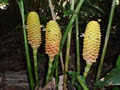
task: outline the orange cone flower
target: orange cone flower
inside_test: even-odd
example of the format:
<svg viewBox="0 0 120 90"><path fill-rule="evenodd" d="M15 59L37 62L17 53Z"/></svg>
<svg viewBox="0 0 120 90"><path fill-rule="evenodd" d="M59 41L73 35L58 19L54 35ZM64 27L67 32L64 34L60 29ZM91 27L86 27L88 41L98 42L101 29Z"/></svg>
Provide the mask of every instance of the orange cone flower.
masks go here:
<svg viewBox="0 0 120 90"><path fill-rule="evenodd" d="M85 59L88 63L92 63L97 61L96 60L98 57L100 48L101 40L101 36L100 27L99 23L95 21L92 21L88 23L86 29L84 37L83 50L83 55L84 61Z"/></svg>
<svg viewBox="0 0 120 90"><path fill-rule="evenodd" d="M27 29L28 43L30 44L33 49L38 49L39 45L40 47L41 41L41 31L40 26L39 15L35 12L33 11L29 13L27 17Z"/></svg>
<svg viewBox="0 0 120 90"><path fill-rule="evenodd" d="M60 43L62 37L61 32L59 26L56 21L51 20L51 21L48 22L46 28L46 35L45 33L46 40L45 38L46 41L45 46L46 54L50 55L48 56L53 56L52 60L53 58L54 60L54 57L57 53L58 55Z"/></svg>

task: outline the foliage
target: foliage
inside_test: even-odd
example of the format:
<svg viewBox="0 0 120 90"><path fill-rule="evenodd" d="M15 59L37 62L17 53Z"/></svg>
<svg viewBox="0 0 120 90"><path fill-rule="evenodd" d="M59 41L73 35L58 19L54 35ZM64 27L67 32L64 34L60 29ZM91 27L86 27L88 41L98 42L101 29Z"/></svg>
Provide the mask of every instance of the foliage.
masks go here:
<svg viewBox="0 0 120 90"><path fill-rule="evenodd" d="M107 86L114 85L120 85L120 68L116 68L114 69L108 73L107 74L107 75L96 82L95 85L99 87Z"/></svg>
<svg viewBox="0 0 120 90"><path fill-rule="evenodd" d="M23 28L24 42L25 49L26 59L28 71L28 75L30 83L30 86L31 90L34 90L34 82L33 77L31 64L30 59L30 57L28 45L26 31L24 27ZM25 22L24 9L24 5L22 0L19 1L17 0L16 1L19 7L22 20L22 25L25 26Z"/></svg>
<svg viewBox="0 0 120 90"><path fill-rule="evenodd" d="M119 68L120 68L120 55L119 55L117 60L116 63L116 67Z"/></svg>
<svg viewBox="0 0 120 90"><path fill-rule="evenodd" d="M108 73L102 78L95 83L96 86L99 87L107 86L114 85L120 85L120 55L119 55L117 60L116 63L116 68L115 68Z"/></svg>
<svg viewBox="0 0 120 90"><path fill-rule="evenodd" d="M61 28L63 35L63 37L61 43L60 49L62 52L68 33L69 32L71 27L75 28L74 22L76 19L76 15L78 15L77 21L81 31L79 31L78 35L77 33L78 37L80 33L84 32L84 29L86 25L86 23L90 21L91 20L101 21L103 28L101 25L102 31L100 32L104 33L107 31L105 31L107 26L106 22L107 23L108 23L108 19L110 11L111 4L112 0L106 1L108 0L85 0L84 3L82 2L78 9L77 7L78 1L76 0L75 7L77 9L73 10L70 10L71 2L70 4L69 0L63 0L55 1L57 0L52 0L52 2L56 16L57 17L56 20L59 24ZM24 1L25 9L25 14L26 14L31 11L35 11L39 14L40 18L40 20L42 23L44 27L48 21L52 19L51 10L50 12L48 0L26 0ZM113 69L111 72L104 77L104 81L103 78L99 80L94 84L99 87L100 87L112 85L119 85L120 81L120 61L120 55L116 63L116 67L118 68ZM69 70L68 75L71 76L73 81L74 81L74 85L78 87L76 88L81 88L80 85L86 90L88 90L86 83L86 82L83 77L76 72L70 71ZM59 55L59 53L55 58L53 66L51 66L52 70L50 76L50 77L54 75L55 68L57 71L58 69L56 65ZM38 56L39 63L43 62L46 59L45 54L40 54L42 55ZM120 10L117 9L117 14L114 14L118 17L119 17L118 12L120 15ZM112 20L111 22L109 20L109 32L110 30ZM106 35L108 42L108 35ZM103 58L105 56L105 52L104 51L104 55ZM106 50L107 45L107 43L105 48ZM112 19L112 17L110 17L111 21ZM8 1L6 0L1 0L4 1ZM82 9L79 9L80 7ZM20 9L21 11L23 10L21 9ZM48 79L47 83L49 81ZM81 4L83 3L83 5ZM102 70L101 68L100 70ZM113 13L112 14L113 16ZM25 20L25 17L24 18ZM109 33L110 35L110 32Z"/></svg>
<svg viewBox="0 0 120 90"><path fill-rule="evenodd" d="M72 79L76 80L77 78L77 80L84 90L88 90L88 87L87 86L84 78L76 72L72 71L69 71L68 74L69 75L73 78Z"/></svg>
<svg viewBox="0 0 120 90"><path fill-rule="evenodd" d="M1 3L5 5L9 5L9 4L8 0L0 0L0 5Z"/></svg>

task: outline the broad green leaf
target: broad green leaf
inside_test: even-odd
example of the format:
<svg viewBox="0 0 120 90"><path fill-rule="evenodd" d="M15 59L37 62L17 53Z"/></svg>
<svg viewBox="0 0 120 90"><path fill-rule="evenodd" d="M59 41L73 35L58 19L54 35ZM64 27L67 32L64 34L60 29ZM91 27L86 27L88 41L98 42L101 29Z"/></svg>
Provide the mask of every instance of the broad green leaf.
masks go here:
<svg viewBox="0 0 120 90"><path fill-rule="evenodd" d="M119 68L120 68L120 55L119 55L117 60L116 63L116 67Z"/></svg>
<svg viewBox="0 0 120 90"><path fill-rule="evenodd" d="M74 14L74 10L67 10L69 11L65 11L64 14L66 16L73 14Z"/></svg>
<svg viewBox="0 0 120 90"><path fill-rule="evenodd" d="M104 13L104 11L99 7L95 5L92 6L101 12Z"/></svg>
<svg viewBox="0 0 120 90"><path fill-rule="evenodd" d="M77 83L75 83L75 87L77 87L77 90L82 90L81 86Z"/></svg>
<svg viewBox="0 0 120 90"><path fill-rule="evenodd" d="M79 84L75 82L77 82L77 77L79 74L77 72L69 71L68 74L69 75L72 77L72 85L75 85L76 86L78 90L81 90L81 88Z"/></svg>
<svg viewBox="0 0 120 90"><path fill-rule="evenodd" d="M69 75L73 78L76 79L83 88L84 90L88 90L86 83L84 78L76 72L72 71L69 71L68 74ZM80 88L79 87L79 89L80 89Z"/></svg>
<svg viewBox="0 0 120 90"><path fill-rule="evenodd" d="M76 78L72 78L71 82L72 80L72 85L75 85L76 81Z"/></svg>
<svg viewBox="0 0 120 90"><path fill-rule="evenodd" d="M69 71L68 74L69 75L73 78L80 79L81 79L81 81L85 83L85 81L82 76L78 74L78 73L73 71Z"/></svg>
<svg viewBox="0 0 120 90"><path fill-rule="evenodd" d="M114 85L120 85L120 68L116 68L114 69L107 74L107 75L96 82L95 85L99 87L107 86Z"/></svg>
<svg viewBox="0 0 120 90"><path fill-rule="evenodd" d="M95 8L99 11L103 13L105 12L98 6L92 3L91 0L87 0L87 1L89 4L91 6Z"/></svg>
<svg viewBox="0 0 120 90"><path fill-rule="evenodd" d="M9 5L9 4L8 0L0 0L0 4L1 3L5 5Z"/></svg>
<svg viewBox="0 0 120 90"><path fill-rule="evenodd" d="M120 90L120 88L119 87L116 87L112 88L112 90Z"/></svg>

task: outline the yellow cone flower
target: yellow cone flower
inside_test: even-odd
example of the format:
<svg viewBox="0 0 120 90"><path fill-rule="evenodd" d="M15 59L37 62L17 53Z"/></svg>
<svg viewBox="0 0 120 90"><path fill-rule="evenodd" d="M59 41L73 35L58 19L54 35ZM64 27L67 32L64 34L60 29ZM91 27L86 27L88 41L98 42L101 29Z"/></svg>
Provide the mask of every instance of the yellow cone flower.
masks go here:
<svg viewBox="0 0 120 90"><path fill-rule="evenodd" d="M89 63L91 63L96 62L97 57L98 59L99 52L101 41L101 36L100 27L99 23L95 21L92 21L88 23L86 29L84 37L83 50L83 56L84 60L85 60Z"/></svg>
<svg viewBox="0 0 120 90"><path fill-rule="evenodd" d="M34 49L38 49L39 45L40 47L41 41L41 31L40 26L39 15L35 12L33 11L29 13L27 17L27 30L28 42L32 47Z"/></svg>
<svg viewBox="0 0 120 90"><path fill-rule="evenodd" d="M48 56L53 56L52 60L53 58L54 60L54 57L57 53L58 55L60 43L62 37L61 32L59 26L56 21L51 20L51 21L48 22L46 26L46 31L45 35L46 39L44 40L46 40L45 45L46 54L50 55Z"/></svg>

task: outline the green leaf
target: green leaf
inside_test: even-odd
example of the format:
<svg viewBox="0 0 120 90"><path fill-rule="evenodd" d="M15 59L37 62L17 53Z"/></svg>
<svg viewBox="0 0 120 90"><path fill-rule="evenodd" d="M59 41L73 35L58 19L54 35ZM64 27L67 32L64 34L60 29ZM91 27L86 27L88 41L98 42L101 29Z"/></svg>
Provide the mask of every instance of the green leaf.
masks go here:
<svg viewBox="0 0 120 90"><path fill-rule="evenodd" d="M5 5L9 5L9 4L8 0L0 0L0 4L1 3Z"/></svg>
<svg viewBox="0 0 120 90"><path fill-rule="evenodd" d="M77 88L77 90L82 90L82 89L79 84L76 83L75 85Z"/></svg>
<svg viewBox="0 0 120 90"><path fill-rule="evenodd" d="M75 85L76 86L78 90L81 90L81 88L79 84L75 82L77 82L77 77L79 74L77 72L69 71L68 74L69 75L72 77L72 85Z"/></svg>
<svg viewBox="0 0 120 90"><path fill-rule="evenodd" d="M72 71L69 71L68 74L69 75L73 78L76 79L80 79L85 85L86 83L84 78L83 80L83 77L76 72Z"/></svg>
<svg viewBox="0 0 120 90"><path fill-rule="evenodd" d="M99 87L107 86L114 85L120 85L120 68L116 68L114 69L107 74L107 75L96 82L95 85Z"/></svg>
<svg viewBox="0 0 120 90"><path fill-rule="evenodd" d="M68 75L70 75L72 77L77 78L77 77L79 74L78 73L73 71L69 71L68 73L67 71Z"/></svg>
<svg viewBox="0 0 120 90"><path fill-rule="evenodd" d="M68 10L64 12L64 15L67 16L73 14L74 14L74 10Z"/></svg>
<svg viewBox="0 0 120 90"><path fill-rule="evenodd" d="M76 81L76 78L72 78L72 85L75 85Z"/></svg>
<svg viewBox="0 0 120 90"><path fill-rule="evenodd" d="M120 90L120 88L119 87L116 87L112 88L112 90Z"/></svg>
<svg viewBox="0 0 120 90"><path fill-rule="evenodd" d="M76 79L77 79L77 80L84 90L88 90L86 83L84 78L76 72L72 71L69 71L68 74L69 75L73 78ZM79 87L79 89L80 89L80 88Z"/></svg>
<svg viewBox="0 0 120 90"><path fill-rule="evenodd" d="M95 5L92 6L97 9L99 11L103 13L105 12L99 7Z"/></svg>
<svg viewBox="0 0 120 90"><path fill-rule="evenodd" d="M119 68L120 68L120 55L119 55L117 60L116 63L116 67Z"/></svg>

